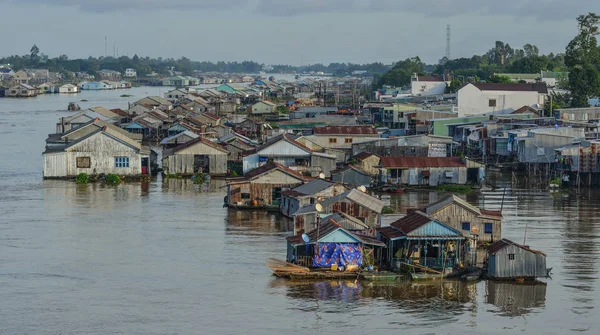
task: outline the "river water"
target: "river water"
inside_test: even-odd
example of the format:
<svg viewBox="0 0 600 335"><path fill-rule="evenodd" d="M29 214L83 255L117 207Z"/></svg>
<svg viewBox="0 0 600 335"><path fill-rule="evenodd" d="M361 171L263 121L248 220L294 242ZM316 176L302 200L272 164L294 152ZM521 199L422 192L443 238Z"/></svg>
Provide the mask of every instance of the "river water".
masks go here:
<svg viewBox="0 0 600 335"><path fill-rule="evenodd" d="M273 278L264 264L268 257L285 257L285 236L289 235L290 223L276 215L259 212L234 212L222 207L224 192L222 183L200 188L186 180L154 181L148 184L133 183L111 187L42 180L42 154L45 136L53 131L58 118L70 114L64 111L69 101L77 101L84 107L127 108L127 103L148 95L164 93L165 89L143 87L126 91L84 92L74 96L49 95L25 100L0 99L0 249L0 334L316 334L361 334L367 331L419 334L465 333L469 334L530 333L560 334L576 332L597 333L599 298L598 266L600 234L600 193L582 190L582 194L551 194L544 190L510 187L509 178L491 175L488 182L494 186L465 197L471 203L490 209L504 208L503 236L522 243L527 226L527 244L546 253L548 265L554 268L552 278L543 280L536 285L484 282L466 284L453 281L419 284L404 282L388 285L348 282L290 282ZM388 200L400 211L436 200L443 195L433 192L406 193ZM119 98L122 93L134 94L132 98Z"/></svg>

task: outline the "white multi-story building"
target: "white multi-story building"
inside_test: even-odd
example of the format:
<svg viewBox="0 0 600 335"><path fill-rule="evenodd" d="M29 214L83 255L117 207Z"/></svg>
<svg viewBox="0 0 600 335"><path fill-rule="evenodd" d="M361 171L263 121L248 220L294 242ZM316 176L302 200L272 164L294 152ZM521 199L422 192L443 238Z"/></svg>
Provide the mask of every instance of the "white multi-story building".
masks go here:
<svg viewBox="0 0 600 335"><path fill-rule="evenodd" d="M457 112L459 117L471 115L486 114L508 114L524 106L528 106L539 110L544 106L548 90L545 83L522 84L504 83L469 83L458 90L457 96L458 108Z"/></svg>
<svg viewBox="0 0 600 335"><path fill-rule="evenodd" d="M411 94L415 96L426 96L439 95L444 94L447 85L449 85L451 80L450 75L438 76L418 76L417 74L413 74L411 82Z"/></svg>
<svg viewBox="0 0 600 335"><path fill-rule="evenodd" d="M127 68L125 71L125 77L136 77L137 75L136 70L131 68Z"/></svg>

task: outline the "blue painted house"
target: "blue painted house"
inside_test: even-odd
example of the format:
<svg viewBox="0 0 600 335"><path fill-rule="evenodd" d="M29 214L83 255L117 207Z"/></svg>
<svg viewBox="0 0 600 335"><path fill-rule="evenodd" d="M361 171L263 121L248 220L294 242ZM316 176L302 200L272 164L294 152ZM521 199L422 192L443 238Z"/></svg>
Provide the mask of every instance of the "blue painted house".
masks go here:
<svg viewBox="0 0 600 335"><path fill-rule="evenodd" d="M444 270L451 271L457 265L470 253L469 244L465 243L466 239L461 232L420 211L412 211L406 216L394 222L390 226L377 229L378 238L387 245L387 253L382 256L382 265L394 269L399 269L402 264L414 264L431 268L440 271Z"/></svg>
<svg viewBox="0 0 600 335"><path fill-rule="evenodd" d="M299 235L287 237L287 261L293 263L304 266L317 268L322 267L328 268L334 265L345 267L352 264L359 266L365 265L363 255L367 253L376 255L376 260L381 253L386 248L385 244L371 237L355 234L349 230L344 228L333 219L324 219L317 228L305 234L308 240Z"/></svg>
<svg viewBox="0 0 600 335"><path fill-rule="evenodd" d="M84 90L101 90L112 89L112 87L111 85L104 82L86 82L82 84L81 85L81 89Z"/></svg>

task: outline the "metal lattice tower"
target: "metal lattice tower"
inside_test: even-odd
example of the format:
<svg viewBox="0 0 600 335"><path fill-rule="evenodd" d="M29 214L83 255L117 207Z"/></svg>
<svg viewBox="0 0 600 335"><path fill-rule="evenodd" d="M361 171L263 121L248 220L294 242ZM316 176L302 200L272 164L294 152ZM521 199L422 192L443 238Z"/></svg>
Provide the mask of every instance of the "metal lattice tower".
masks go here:
<svg viewBox="0 0 600 335"><path fill-rule="evenodd" d="M451 40L451 29L450 25L447 25L446 38L446 51L445 56L447 60L450 60L451 58L450 46Z"/></svg>

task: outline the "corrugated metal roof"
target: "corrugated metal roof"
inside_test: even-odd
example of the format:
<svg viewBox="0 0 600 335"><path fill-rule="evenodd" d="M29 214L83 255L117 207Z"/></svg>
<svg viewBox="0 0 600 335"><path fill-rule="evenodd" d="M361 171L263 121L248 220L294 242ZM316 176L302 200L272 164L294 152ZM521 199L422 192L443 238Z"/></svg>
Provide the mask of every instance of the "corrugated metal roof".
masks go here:
<svg viewBox="0 0 600 335"><path fill-rule="evenodd" d="M327 126L325 127L318 127L314 128L314 134L319 135L378 135L377 131L374 127L370 126Z"/></svg>
<svg viewBox="0 0 600 335"><path fill-rule="evenodd" d="M494 254L503 249L509 246L515 246L523 249L530 252L543 255L546 256L543 252L531 249L527 246L524 246L510 240L504 238L492 244L487 248L488 252L488 254Z"/></svg>
<svg viewBox="0 0 600 335"><path fill-rule="evenodd" d="M321 179L316 179L297 187L292 190L295 191L300 194L305 195L312 195L314 194L322 191L335 184L332 183Z"/></svg>
<svg viewBox="0 0 600 335"><path fill-rule="evenodd" d="M356 189L352 189L345 192L337 195L331 198L324 200L322 203L323 206L327 206L346 198L360 205L370 209L380 214L384 205L383 201L380 200Z"/></svg>
<svg viewBox="0 0 600 335"><path fill-rule="evenodd" d="M464 163L460 157L382 157L381 162L382 166L386 168L429 168L452 167L466 167L465 163Z"/></svg>
<svg viewBox="0 0 600 335"><path fill-rule="evenodd" d="M188 130L186 130L184 131L176 134L169 137L164 138L160 143L162 145L169 144L170 141L179 137L184 136L184 135L193 138L191 139L195 139L199 137L200 136Z"/></svg>
<svg viewBox="0 0 600 335"><path fill-rule="evenodd" d="M394 232L388 229L382 232L386 236L395 236L389 238L397 238L403 236L410 238L463 238L462 233L420 211L415 211L410 213L406 216L394 222L389 226L398 232Z"/></svg>
<svg viewBox="0 0 600 335"><path fill-rule="evenodd" d="M303 181L312 179L310 177L306 177L293 170L286 167L280 164L272 162L269 163L250 171L243 176L243 179L246 180L254 179L254 178L267 172L272 170L277 169L287 174L297 178Z"/></svg>

